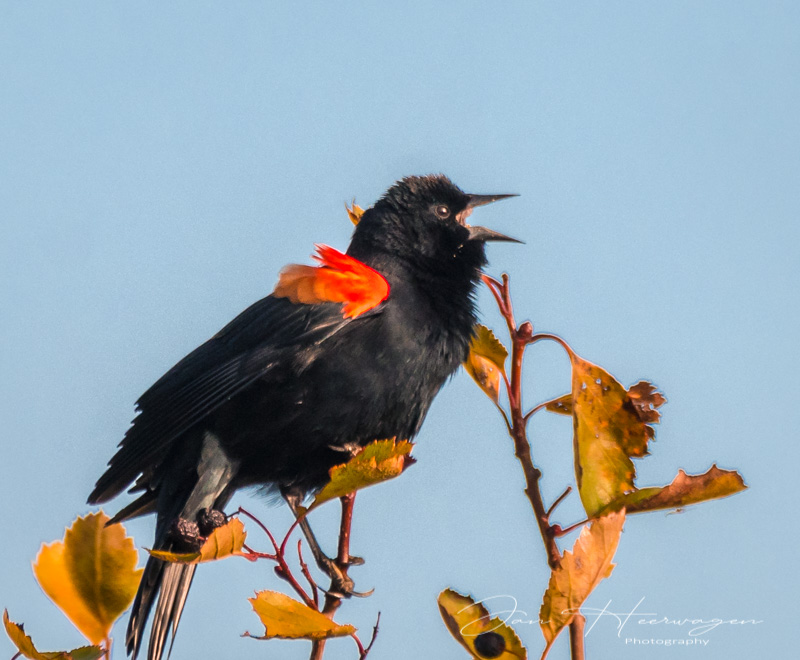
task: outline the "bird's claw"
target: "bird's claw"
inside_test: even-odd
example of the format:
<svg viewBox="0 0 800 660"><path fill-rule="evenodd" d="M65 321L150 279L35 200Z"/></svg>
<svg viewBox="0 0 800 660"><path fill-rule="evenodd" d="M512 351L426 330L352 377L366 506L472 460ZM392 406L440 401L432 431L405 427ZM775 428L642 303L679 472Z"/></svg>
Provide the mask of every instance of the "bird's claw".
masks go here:
<svg viewBox="0 0 800 660"><path fill-rule="evenodd" d="M331 587L327 590L322 590L327 594L338 598L363 597L368 597L375 591L373 589L367 592L358 592L354 590L354 582L337 562L325 556L325 559L320 563L320 567L331 580ZM364 560L359 557L350 557L348 562L343 566L346 568L350 566L363 564Z"/></svg>

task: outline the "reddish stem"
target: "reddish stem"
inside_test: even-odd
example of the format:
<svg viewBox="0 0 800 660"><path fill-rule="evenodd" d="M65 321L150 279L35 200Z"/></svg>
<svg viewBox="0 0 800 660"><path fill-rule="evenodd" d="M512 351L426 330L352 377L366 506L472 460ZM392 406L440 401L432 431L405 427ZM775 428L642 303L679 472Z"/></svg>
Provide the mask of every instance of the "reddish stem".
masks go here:
<svg viewBox="0 0 800 660"><path fill-rule="evenodd" d="M319 610L317 604L307 593L299 583L293 574L285 559L283 546L278 546L274 537L265 525L257 518L246 510L241 507L237 511L254 521L268 536L276 551L275 561L279 564L276 568L276 574L283 579L286 580L306 605L313 609Z"/></svg>
<svg viewBox="0 0 800 660"><path fill-rule="evenodd" d="M352 493L340 498L342 513L338 546L338 552L335 562L346 577L349 566L350 556L349 552L351 528L354 504L356 493ZM329 590L326 594L322 613L332 620L343 599L331 594ZM326 639L313 641L311 654L308 660L322 660ZM361 642L356 638L358 646L362 649Z"/></svg>
<svg viewBox="0 0 800 660"><path fill-rule="evenodd" d="M559 337L545 333L533 334L532 327L527 321L517 328L511 301L508 275L504 274L501 282L487 275L482 277L495 298L500 312L506 321L512 342L511 369L510 383L506 380L511 420L510 434L514 442L516 456L522 467L526 482L525 492L532 506L545 548L549 565L553 570L559 565L561 556L556 540L560 528L550 524L549 515L570 491L569 487L547 510L544 505L539 484L542 472L534 465L527 433L527 422L530 416L545 405L538 406L524 415L522 411L521 377L524 353L526 345L545 339L556 341L568 352L571 360L575 356L570 347ZM578 613L570 624L571 654L572 660L584 660L585 654L583 640L585 618Z"/></svg>
<svg viewBox="0 0 800 660"><path fill-rule="evenodd" d="M301 571L311 587L313 599L317 609L319 609L319 598L318 587L312 576L308 567L303 558L301 549L302 545L302 539L298 539L297 549L299 562L301 567Z"/></svg>

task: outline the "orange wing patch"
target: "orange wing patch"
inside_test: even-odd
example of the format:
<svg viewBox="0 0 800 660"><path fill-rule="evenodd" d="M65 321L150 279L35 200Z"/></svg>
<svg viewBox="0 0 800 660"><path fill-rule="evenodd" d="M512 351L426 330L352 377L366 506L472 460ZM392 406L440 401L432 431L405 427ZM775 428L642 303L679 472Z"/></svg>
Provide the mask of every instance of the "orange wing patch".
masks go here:
<svg viewBox="0 0 800 660"><path fill-rule="evenodd" d="M326 302L337 302L344 303L343 314L345 318L354 318L375 307L389 297L389 284L381 274L359 261L331 247L317 244L317 253L314 257L321 265L316 267L296 264L289 265L282 270L274 292L274 296L289 298L292 303L312 304Z"/></svg>

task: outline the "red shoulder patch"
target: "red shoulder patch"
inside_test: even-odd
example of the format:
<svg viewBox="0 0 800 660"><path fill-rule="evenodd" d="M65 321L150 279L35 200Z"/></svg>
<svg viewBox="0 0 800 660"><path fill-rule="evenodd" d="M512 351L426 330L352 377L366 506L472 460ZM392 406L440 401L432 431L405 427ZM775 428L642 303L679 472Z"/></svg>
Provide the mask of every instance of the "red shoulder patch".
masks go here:
<svg viewBox="0 0 800 660"><path fill-rule="evenodd" d="M359 261L333 248L323 245L316 245L317 253L314 257L321 265L316 267L296 264L286 266L280 273L278 283L273 293L277 297L289 298L293 303L312 304L326 302L343 302L343 317L354 318L377 306L389 296L389 284L381 274Z"/></svg>

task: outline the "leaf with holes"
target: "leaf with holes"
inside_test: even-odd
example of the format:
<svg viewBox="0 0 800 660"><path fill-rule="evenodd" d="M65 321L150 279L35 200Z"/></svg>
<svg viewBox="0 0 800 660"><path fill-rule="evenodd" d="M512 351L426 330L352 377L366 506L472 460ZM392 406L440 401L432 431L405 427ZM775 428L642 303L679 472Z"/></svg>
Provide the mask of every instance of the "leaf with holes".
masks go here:
<svg viewBox="0 0 800 660"><path fill-rule="evenodd" d="M273 591L256 592L255 598L248 599L265 628L265 635L257 639L268 639L272 638L317 640L351 635L357 631L351 624L339 625L321 613L296 600L285 594Z"/></svg>
<svg viewBox="0 0 800 660"><path fill-rule="evenodd" d="M405 440L397 442L393 438L374 442L362 448L346 463L330 469L330 481L316 496L308 510L315 508L325 502L398 476L416 461L410 455L414 444Z"/></svg>
<svg viewBox="0 0 800 660"><path fill-rule="evenodd" d="M495 336L490 329L483 325L477 324L470 346L469 354L464 364L465 369L482 390L496 403L498 402L502 376L505 372L504 364L508 354L507 350Z"/></svg>
<svg viewBox="0 0 800 660"><path fill-rule="evenodd" d="M588 517L593 517L620 496L634 489L635 468L631 459L646 456L648 442L653 436L653 430L642 417L652 418L652 412L644 414L621 384L605 370L572 354L572 408L574 432L574 449L576 478L581 500Z"/></svg>
<svg viewBox="0 0 800 660"><path fill-rule="evenodd" d="M501 660L526 660L527 652L513 629L497 617L493 618L481 603L477 603L469 596L462 595L451 589L446 589L439 594L438 603L441 616L450 633L475 659L480 660L485 658Z"/></svg>
<svg viewBox="0 0 800 660"><path fill-rule="evenodd" d="M612 561L618 545L625 518L624 511L609 514L582 528L581 532L573 547L572 552L566 551L558 567L552 571L548 587L544 596L539 618L541 628L547 644L543 658L560 632L570 623L594 588L605 578L609 577L614 567Z"/></svg>
<svg viewBox="0 0 800 660"><path fill-rule="evenodd" d="M156 550L147 550L150 555L167 562L194 564L217 560L242 554L242 550L246 540L246 534L243 523L237 518L231 518L227 523L215 529L207 538L198 552L190 553L178 553Z"/></svg>
<svg viewBox="0 0 800 660"><path fill-rule="evenodd" d="M109 518L99 511L77 519L67 531L63 540L42 546L33 567L37 581L48 596L92 644L97 644L107 637L114 622L130 605L136 592L142 571L136 568L138 557L132 538L127 537L121 523L106 527Z"/></svg>
<svg viewBox="0 0 800 660"><path fill-rule="evenodd" d="M660 422L660 412L656 409L666 402L664 395L657 391L651 382L641 381L627 390L627 394L635 408L640 420L648 425ZM543 407L550 412L570 416L574 415L572 392L545 403ZM647 426L646 431L651 439L654 435L654 428Z"/></svg>

